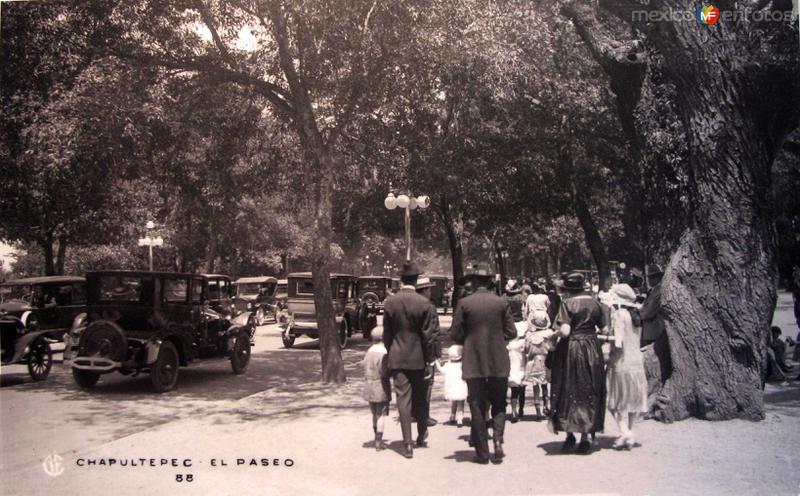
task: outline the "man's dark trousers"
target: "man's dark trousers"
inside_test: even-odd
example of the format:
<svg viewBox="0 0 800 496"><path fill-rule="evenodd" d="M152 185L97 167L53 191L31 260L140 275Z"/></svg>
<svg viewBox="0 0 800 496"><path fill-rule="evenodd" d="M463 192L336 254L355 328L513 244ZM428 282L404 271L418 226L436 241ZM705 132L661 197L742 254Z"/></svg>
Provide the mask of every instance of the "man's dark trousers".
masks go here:
<svg viewBox="0 0 800 496"><path fill-rule="evenodd" d="M502 444L505 422L506 397L508 381L508 377L490 377L466 379L468 390L467 400L469 404L471 417L471 439L479 458L486 460L490 457L488 442L488 431L486 423L488 414L487 403L491 405L493 440Z"/></svg>
<svg viewBox="0 0 800 496"><path fill-rule="evenodd" d="M404 445L414 444L411 431L411 419L413 415L417 422L418 439L423 440L427 429L428 409L426 403L427 384L424 378L425 370L401 370L392 370L392 374L397 400L397 406L399 414Z"/></svg>

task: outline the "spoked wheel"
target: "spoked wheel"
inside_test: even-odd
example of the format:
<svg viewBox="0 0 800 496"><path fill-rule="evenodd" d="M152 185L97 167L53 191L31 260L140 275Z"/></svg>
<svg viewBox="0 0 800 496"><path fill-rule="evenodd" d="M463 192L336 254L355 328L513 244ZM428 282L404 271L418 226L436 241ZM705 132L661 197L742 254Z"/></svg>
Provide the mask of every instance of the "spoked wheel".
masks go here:
<svg viewBox="0 0 800 496"><path fill-rule="evenodd" d="M249 336L244 332L240 332L235 339L234 347L231 354L231 364L234 374L243 374L247 369L249 364L251 351L250 340Z"/></svg>
<svg viewBox="0 0 800 496"><path fill-rule="evenodd" d="M92 388L98 381L101 374L94 372L87 370L76 369L72 368L72 374L75 381L78 386L83 389L87 389Z"/></svg>
<svg viewBox="0 0 800 496"><path fill-rule="evenodd" d="M339 345L340 349L344 349L347 345L349 326L347 319L343 319L339 331Z"/></svg>
<svg viewBox="0 0 800 496"><path fill-rule="evenodd" d="M52 367L52 350L49 343L43 338L38 338L30 347L27 364L29 373L34 381L44 381L48 376Z"/></svg>
<svg viewBox="0 0 800 496"><path fill-rule="evenodd" d="M150 380L152 389L159 393L168 391L175 387L178 378L179 356L174 344L168 341L164 341L161 345L157 359L150 369Z"/></svg>
<svg viewBox="0 0 800 496"><path fill-rule="evenodd" d="M294 335L284 333L283 335L282 333L282 338L283 346L286 348L291 348L293 345L296 339Z"/></svg>

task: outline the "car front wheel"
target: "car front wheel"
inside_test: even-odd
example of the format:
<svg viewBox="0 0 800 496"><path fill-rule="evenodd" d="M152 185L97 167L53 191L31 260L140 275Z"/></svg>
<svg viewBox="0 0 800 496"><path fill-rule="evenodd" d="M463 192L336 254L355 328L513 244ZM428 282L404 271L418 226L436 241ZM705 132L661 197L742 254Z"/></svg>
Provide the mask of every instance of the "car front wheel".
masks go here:
<svg viewBox="0 0 800 496"><path fill-rule="evenodd" d="M162 393L171 390L177 382L178 376L179 358L177 350L174 344L168 341L164 341L161 345L156 361L152 365L150 371L150 381L152 389L156 392Z"/></svg>
<svg viewBox="0 0 800 496"><path fill-rule="evenodd" d="M44 381L48 376L52 367L52 350L48 342L44 338L40 337L34 341L29 350L27 365L29 373L34 381Z"/></svg>
<svg viewBox="0 0 800 496"><path fill-rule="evenodd" d="M75 381L78 386L83 389L89 389L93 387L99 380L100 374L92 371L77 369L72 369L72 374Z"/></svg>
<svg viewBox="0 0 800 496"><path fill-rule="evenodd" d="M231 364L234 374L243 374L247 369L249 364L251 351L250 339L246 332L240 332L236 337L233 350L231 356Z"/></svg>

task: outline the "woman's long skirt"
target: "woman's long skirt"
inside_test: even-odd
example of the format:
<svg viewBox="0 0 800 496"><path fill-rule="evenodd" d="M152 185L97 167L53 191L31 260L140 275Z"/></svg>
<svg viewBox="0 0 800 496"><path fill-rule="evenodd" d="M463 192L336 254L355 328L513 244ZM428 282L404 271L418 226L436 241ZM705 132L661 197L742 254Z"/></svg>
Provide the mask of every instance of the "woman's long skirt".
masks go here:
<svg viewBox="0 0 800 496"><path fill-rule="evenodd" d="M601 346L594 333L571 334L568 338L560 340L555 349L551 377L551 413L549 428L556 433L562 431L580 433L589 433L602 432L604 425L606 393L606 380Z"/></svg>

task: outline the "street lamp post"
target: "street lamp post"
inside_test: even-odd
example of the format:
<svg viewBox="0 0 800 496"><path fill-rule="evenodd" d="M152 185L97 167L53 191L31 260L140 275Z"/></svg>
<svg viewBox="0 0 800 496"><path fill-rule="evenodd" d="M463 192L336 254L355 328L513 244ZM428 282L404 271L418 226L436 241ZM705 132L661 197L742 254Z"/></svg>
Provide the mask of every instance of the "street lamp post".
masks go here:
<svg viewBox="0 0 800 496"><path fill-rule="evenodd" d="M138 243L139 246L148 246L149 250L149 270L153 272L153 246L159 247L163 246L163 238L159 237L153 237L150 235L151 231L156 227L153 221L148 221L146 224L147 235L143 238L139 238Z"/></svg>
<svg viewBox="0 0 800 496"><path fill-rule="evenodd" d="M404 209L405 245L406 243L406 260L411 261L411 228L410 211L417 208L424 209L430 207L430 197L423 195L416 198L412 196L404 194L400 194L396 196L390 191L384 201L386 209L393 210L398 207Z"/></svg>

